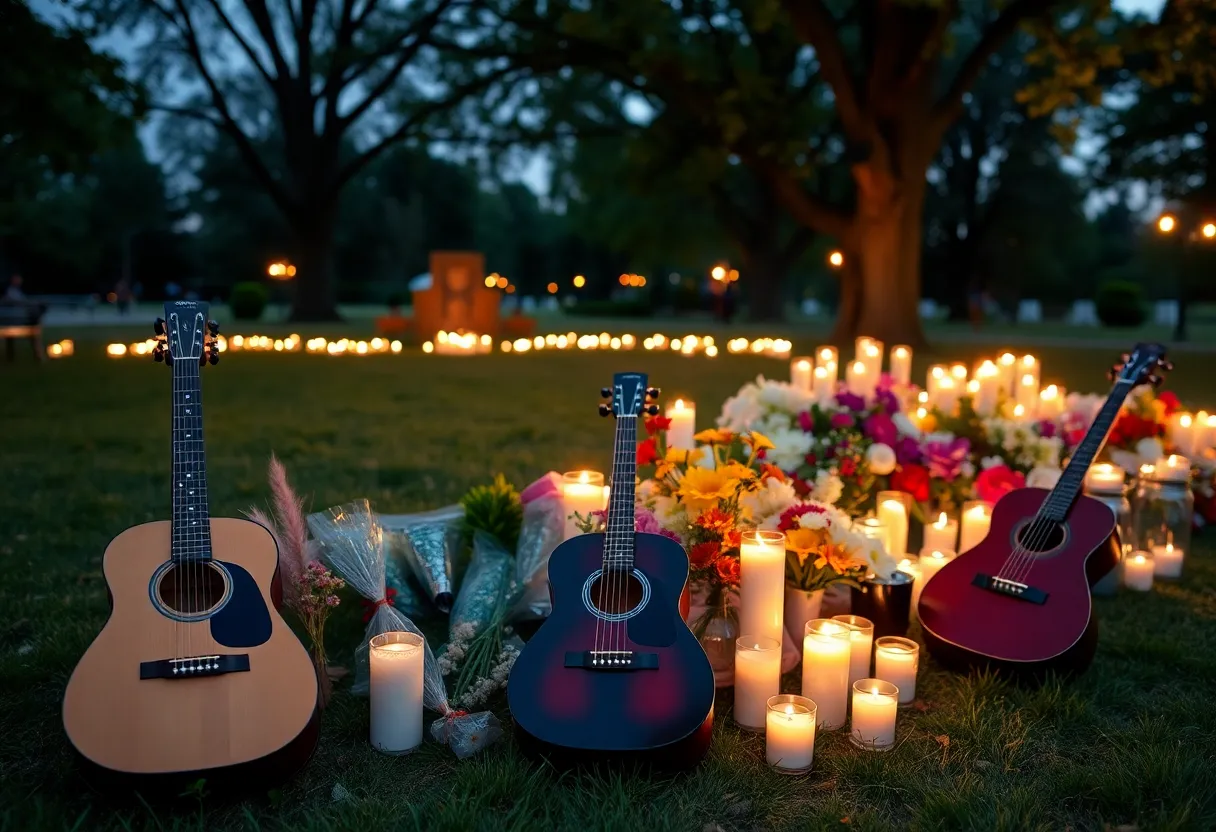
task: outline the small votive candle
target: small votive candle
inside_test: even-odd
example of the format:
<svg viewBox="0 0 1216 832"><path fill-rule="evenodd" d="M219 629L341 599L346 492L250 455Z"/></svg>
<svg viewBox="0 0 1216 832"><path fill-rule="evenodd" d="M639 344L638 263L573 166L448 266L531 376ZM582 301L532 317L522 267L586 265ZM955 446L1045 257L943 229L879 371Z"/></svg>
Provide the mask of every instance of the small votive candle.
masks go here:
<svg viewBox="0 0 1216 832"><path fill-rule="evenodd" d="M791 382L792 387L803 392L811 392L814 364L814 359L809 357L799 357L793 359L790 366Z"/></svg>
<svg viewBox="0 0 1216 832"><path fill-rule="evenodd" d="M842 623L850 629L850 642L851 646L849 676L849 684L852 685L857 679L869 677L874 631L873 622L861 616L846 614L834 615L831 620Z"/></svg>
<svg viewBox="0 0 1216 832"><path fill-rule="evenodd" d="M923 526L923 549L931 551L954 551L958 537L958 521L948 517L946 512L940 512L938 519L933 523Z"/></svg>
<svg viewBox="0 0 1216 832"><path fill-rule="evenodd" d="M810 770L813 762L817 712L816 703L806 697L789 694L772 696L767 703L766 730L766 761L780 773L799 774Z"/></svg>
<svg viewBox="0 0 1216 832"><path fill-rule="evenodd" d="M733 713L735 721L739 726L749 731L760 732L765 729L766 709L768 701L778 693L780 684L781 642L773 638L743 634L736 641L734 688L735 692Z"/></svg>
<svg viewBox="0 0 1216 832"><path fill-rule="evenodd" d="M1152 547L1153 573L1156 577L1171 579L1180 578L1184 557L1184 549L1175 547L1171 542L1166 544Z"/></svg>
<svg viewBox="0 0 1216 832"><path fill-rule="evenodd" d="M1088 469L1084 483L1085 491L1099 493L1117 493L1121 491L1124 485L1125 473L1123 468L1109 463L1094 464Z"/></svg>
<svg viewBox="0 0 1216 832"><path fill-rule="evenodd" d="M851 659L851 630L839 622L820 618L806 622L803 648L802 695L812 699L817 705L817 720L824 730L833 730L845 726L848 703L848 681Z"/></svg>
<svg viewBox="0 0 1216 832"><path fill-rule="evenodd" d="M1187 480L1191 473L1191 464L1188 458L1172 454L1167 458L1158 459L1154 466L1154 476L1158 479L1162 480L1182 482Z"/></svg>
<svg viewBox="0 0 1216 832"><path fill-rule="evenodd" d="M1153 585L1154 569L1153 557L1147 551L1137 551L1123 558L1123 575L1124 585L1130 589L1137 591L1150 591Z"/></svg>
<svg viewBox="0 0 1216 832"><path fill-rule="evenodd" d="M369 646L370 670L370 742L375 749L388 754L404 754L420 746L423 734L423 691L424 641L420 635L408 632L388 632L372 637Z"/></svg>
<svg viewBox="0 0 1216 832"><path fill-rule="evenodd" d="M865 750L886 751L894 746L899 691L896 685L881 679L867 678L859 680L853 685L851 726L851 740L854 745Z"/></svg>
<svg viewBox="0 0 1216 832"><path fill-rule="evenodd" d="M875 643L875 677L893 684L898 688L898 705L904 706L914 702L919 658L919 645L913 640L897 636L885 636L877 639Z"/></svg>

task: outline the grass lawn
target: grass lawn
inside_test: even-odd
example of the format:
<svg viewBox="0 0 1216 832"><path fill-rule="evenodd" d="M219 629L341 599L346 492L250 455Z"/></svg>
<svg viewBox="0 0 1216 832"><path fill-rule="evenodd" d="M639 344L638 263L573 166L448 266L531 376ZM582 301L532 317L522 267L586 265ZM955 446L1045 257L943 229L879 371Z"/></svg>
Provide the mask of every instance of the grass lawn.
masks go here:
<svg viewBox="0 0 1216 832"><path fill-rule="evenodd" d="M713 749L699 770L672 778L633 772L562 774L523 760L508 738L479 757L460 762L432 742L407 758L384 757L369 748L367 703L340 690L325 715L320 746L305 772L276 791L238 804L207 794L170 809L118 802L93 792L77 772L61 728L60 705L68 674L107 617L100 559L108 540L128 526L168 516L169 372L149 360L107 361L87 335L78 337L78 356L36 367L26 361L0 367L0 464L0 555L9 575L0 599L0 827L7 829L292 829L311 830L720 829L1210 829L1216 827L1216 720L1211 688L1216 676L1216 553L1209 538L1188 561L1184 583L1096 601L1103 629L1096 665L1080 680L1024 692L988 678L960 678L928 666L918 683L919 703L900 717L898 748L886 755L857 752L840 733L819 736L814 772L800 779L774 775L763 763L763 739L736 731L730 720L730 691L720 693ZM700 424L707 425L722 400L756 372L784 376L784 363L750 357L682 358L673 355L551 354L449 359L410 353L341 360L307 355L233 354L204 375L212 513L228 517L267 500L264 465L273 449L316 509L366 495L384 512L414 511L455 502L468 487L501 471L521 485L547 470L609 465L611 427L595 415L599 388L619 369L644 368L669 399L681 394L701 404ZM1110 350L1043 349L1044 379L1082 390L1103 390ZM362 628L358 603L344 602L326 634L334 660L348 662ZM1181 363L1171 384L1189 405L1216 405L1216 391L1197 357ZM959 347L957 358L977 355L980 347Z"/></svg>

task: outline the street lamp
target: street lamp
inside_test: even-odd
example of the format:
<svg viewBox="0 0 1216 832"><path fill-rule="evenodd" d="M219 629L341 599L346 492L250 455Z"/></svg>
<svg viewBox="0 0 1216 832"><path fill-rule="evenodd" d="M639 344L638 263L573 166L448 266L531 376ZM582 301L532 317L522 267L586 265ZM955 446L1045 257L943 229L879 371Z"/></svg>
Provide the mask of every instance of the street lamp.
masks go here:
<svg viewBox="0 0 1216 832"><path fill-rule="evenodd" d="M1164 214L1157 220L1157 229L1163 234L1169 234L1173 232L1176 227L1176 221L1175 217L1169 214Z"/></svg>
<svg viewBox="0 0 1216 832"><path fill-rule="evenodd" d="M838 250L832 250L828 256L827 261L831 267L836 268L842 267L844 263L844 256L842 252Z"/></svg>
<svg viewBox="0 0 1216 832"><path fill-rule="evenodd" d="M719 264L712 267L710 274L712 279L716 281L723 281L726 277L728 272L726 266Z"/></svg>
<svg viewBox="0 0 1216 832"><path fill-rule="evenodd" d="M579 274L574 276L573 281L573 286L576 288L580 288L584 287L586 283L586 279L583 275Z"/></svg>
<svg viewBox="0 0 1216 832"><path fill-rule="evenodd" d="M1178 220L1172 215L1167 213L1158 218L1156 225L1158 232L1164 236L1176 239L1180 252L1179 261L1177 265L1177 300L1178 308L1173 338L1177 341L1187 341L1185 259L1182 255L1185 251L1188 244L1196 242L1210 243L1216 241L1216 222L1205 220L1188 232L1174 234L1179 228Z"/></svg>

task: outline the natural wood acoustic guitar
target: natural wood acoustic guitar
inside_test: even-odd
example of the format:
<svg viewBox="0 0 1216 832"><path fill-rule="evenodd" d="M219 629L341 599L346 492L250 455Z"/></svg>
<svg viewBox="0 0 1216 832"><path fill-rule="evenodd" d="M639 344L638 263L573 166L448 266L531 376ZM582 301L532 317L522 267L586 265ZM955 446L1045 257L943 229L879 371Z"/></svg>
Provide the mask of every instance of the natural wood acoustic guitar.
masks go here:
<svg viewBox="0 0 1216 832"><path fill-rule="evenodd" d="M141 524L119 534L105 551L103 567L112 607L109 619L72 674L65 693L63 715L67 736L93 774L120 775L141 790L173 789L201 779L213 784L253 786L278 780L305 764L315 746L318 728L318 679L307 651L275 609L279 594L276 544L266 528L247 520L209 517L199 368L218 362L217 324L208 321L206 304L182 301L166 303L164 320L157 320L155 357L172 368L172 520Z"/></svg>

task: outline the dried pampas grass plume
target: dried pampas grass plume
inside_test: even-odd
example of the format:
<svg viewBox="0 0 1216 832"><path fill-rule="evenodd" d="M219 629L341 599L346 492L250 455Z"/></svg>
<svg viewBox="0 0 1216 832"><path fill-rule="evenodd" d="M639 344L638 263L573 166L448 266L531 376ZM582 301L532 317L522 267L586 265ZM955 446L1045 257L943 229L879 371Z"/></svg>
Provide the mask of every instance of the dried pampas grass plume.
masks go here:
<svg viewBox="0 0 1216 832"><path fill-rule="evenodd" d="M247 517L268 529L274 538L278 549L278 560L285 601L290 605L298 600L300 580L311 557L312 549L303 508L303 501L292 488L283 464L272 454L269 465L268 478L272 494L273 518L256 506L245 513Z"/></svg>

